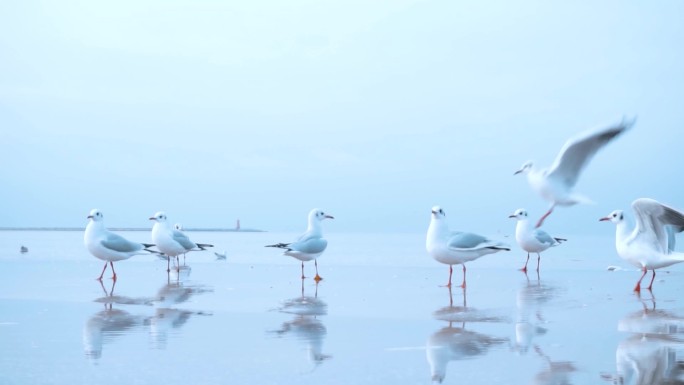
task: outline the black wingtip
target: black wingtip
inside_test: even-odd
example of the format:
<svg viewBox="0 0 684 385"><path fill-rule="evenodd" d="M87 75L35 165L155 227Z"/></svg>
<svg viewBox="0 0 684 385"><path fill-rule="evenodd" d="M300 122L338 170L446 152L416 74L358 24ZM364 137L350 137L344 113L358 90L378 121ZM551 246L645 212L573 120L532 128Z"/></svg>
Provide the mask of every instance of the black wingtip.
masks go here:
<svg viewBox="0 0 684 385"><path fill-rule="evenodd" d="M489 249L498 250L510 251L512 249L504 247L500 247L492 246L493 247L488 247Z"/></svg>
<svg viewBox="0 0 684 385"><path fill-rule="evenodd" d="M566 242L567 240L568 239L560 238L554 238L557 242L561 243L562 242Z"/></svg>
<svg viewBox="0 0 684 385"><path fill-rule="evenodd" d="M278 243L277 244L267 245L264 247L284 248L287 248L289 245L289 243Z"/></svg>
<svg viewBox="0 0 684 385"><path fill-rule="evenodd" d="M205 249L210 247L214 247L214 245L208 244L197 244L197 245L201 250L205 250Z"/></svg>

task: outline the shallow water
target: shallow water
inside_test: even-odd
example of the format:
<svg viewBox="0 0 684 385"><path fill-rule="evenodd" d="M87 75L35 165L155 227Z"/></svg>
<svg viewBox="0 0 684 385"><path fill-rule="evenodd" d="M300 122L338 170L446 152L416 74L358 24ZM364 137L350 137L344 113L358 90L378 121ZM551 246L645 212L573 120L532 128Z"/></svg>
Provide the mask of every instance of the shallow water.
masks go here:
<svg viewBox="0 0 684 385"><path fill-rule="evenodd" d="M82 232L0 232L0 384L223 384L227 383L282 384L427 384L441 379L446 384L580 384L621 382L628 384L675 383L684 379L682 357L684 334L684 265L658 272L653 292L633 293L631 289L641 273L621 262L613 249L612 231L601 237L571 237L567 243L544 254L539 276L534 272L535 260L531 258L531 273L518 272L525 255L516 247L509 253L493 254L468 264L468 289L439 287L448 278L448 267L432 260L424 250L424 234L329 234L330 247L318 262L323 281L317 286L311 278L299 280L299 262L262 245L292 239L295 234L263 233L190 233L195 241L214 243L218 252L226 250L227 260L217 260L212 251L190 254L179 272L166 273L166 263L153 256L141 256L115 264L118 280L96 281L103 263L90 256L82 245ZM149 238L148 232L128 232L123 235L144 242ZM461 270L454 268L454 281L460 282ZM313 277L313 265L306 264L306 274ZM28 253L19 253L20 245L28 246ZM608 272L609 264L624 268Z"/></svg>

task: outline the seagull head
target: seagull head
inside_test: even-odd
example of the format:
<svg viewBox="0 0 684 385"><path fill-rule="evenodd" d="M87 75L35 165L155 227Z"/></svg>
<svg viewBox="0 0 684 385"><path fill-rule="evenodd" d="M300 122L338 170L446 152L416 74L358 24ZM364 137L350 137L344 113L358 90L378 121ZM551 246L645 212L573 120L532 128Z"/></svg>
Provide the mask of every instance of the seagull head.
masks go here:
<svg viewBox="0 0 684 385"><path fill-rule="evenodd" d="M310 220L315 219L319 221L322 221L326 219L334 219L333 215L326 214L323 210L319 209L314 209L309 213L309 218Z"/></svg>
<svg viewBox="0 0 684 385"><path fill-rule="evenodd" d="M526 210L521 208L522 209L517 209L513 214L509 215L509 218L515 218L519 220L527 219L528 218L528 214Z"/></svg>
<svg viewBox="0 0 684 385"><path fill-rule="evenodd" d="M182 224L178 223L177 222L174 226L174 229L180 231L184 230L183 229L183 228Z"/></svg>
<svg viewBox="0 0 684 385"><path fill-rule="evenodd" d="M528 161L524 163L521 168L514 173L514 175L521 174L519 173L526 174L531 170L533 166L533 162L532 161Z"/></svg>
<svg viewBox="0 0 684 385"><path fill-rule="evenodd" d="M617 224L623 221L624 219L624 215L622 210L616 210L612 212L608 215L608 216L600 218L599 221L609 221L614 223Z"/></svg>
<svg viewBox="0 0 684 385"><path fill-rule="evenodd" d="M101 211L97 209L92 209L87 217L89 219L93 221L102 221L103 219L103 215Z"/></svg>
<svg viewBox="0 0 684 385"><path fill-rule="evenodd" d="M431 211L433 218L438 219L444 218L446 215L444 211L441 207L437 206L433 206Z"/></svg>
<svg viewBox="0 0 684 385"><path fill-rule="evenodd" d="M163 212L162 211L155 213L151 218L150 216L149 220L153 220L160 223L162 222L166 222L167 218L166 214Z"/></svg>

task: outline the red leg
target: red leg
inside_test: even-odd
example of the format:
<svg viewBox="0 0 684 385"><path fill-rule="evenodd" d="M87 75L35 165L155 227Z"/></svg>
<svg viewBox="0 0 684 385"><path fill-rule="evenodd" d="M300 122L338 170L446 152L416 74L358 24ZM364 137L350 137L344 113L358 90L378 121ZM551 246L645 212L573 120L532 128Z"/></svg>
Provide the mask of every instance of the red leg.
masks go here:
<svg viewBox="0 0 684 385"><path fill-rule="evenodd" d="M317 268L317 260L314 260L315 266L316 275L315 275L314 279L317 283L318 282L323 279L319 276Z"/></svg>
<svg viewBox="0 0 684 385"><path fill-rule="evenodd" d="M301 265L301 277L302 279L306 278L304 274L304 264L302 260Z"/></svg>
<svg viewBox="0 0 684 385"><path fill-rule="evenodd" d="M647 271L644 267L643 269L643 273L642 275L638 281L633 291L640 292L641 288L640 286L641 282L646 274L647 272Z"/></svg>
<svg viewBox="0 0 684 385"><path fill-rule="evenodd" d="M449 265L449 276L448 283L445 285L443 286L446 287L451 288L451 282L453 270L453 266L451 265Z"/></svg>
<svg viewBox="0 0 684 385"><path fill-rule="evenodd" d="M654 281L656 274L655 269L651 271L653 271L653 273L652 278L649 285L647 289L650 290L652 289L652 285Z"/></svg>
<svg viewBox="0 0 684 385"><path fill-rule="evenodd" d="M537 273L539 272L540 264L540 255L541 254L537 253L538 255L538 259L537 270L536 268Z"/></svg>
<svg viewBox="0 0 684 385"><path fill-rule="evenodd" d="M528 252L526 262L523 268L519 269L522 271L526 273L527 271L527 266L529 259L529 254Z"/></svg>
<svg viewBox="0 0 684 385"><path fill-rule="evenodd" d="M105 262L104 267L101 273L101 275L96 279L101 281L104 273L107 267L107 262Z"/></svg>
<svg viewBox="0 0 684 385"><path fill-rule="evenodd" d="M541 226L546 218L552 213L555 206L552 205L548 211L540 218L536 225L536 228L542 227Z"/></svg>
<svg viewBox="0 0 684 385"><path fill-rule="evenodd" d="M114 268L113 263L112 261L108 262L110 263L111 268L113 272L113 274L112 278L115 282L117 278Z"/></svg>
<svg viewBox="0 0 684 385"><path fill-rule="evenodd" d="M462 281L461 287L465 289L466 287L466 267L464 263L463 265L463 283Z"/></svg>

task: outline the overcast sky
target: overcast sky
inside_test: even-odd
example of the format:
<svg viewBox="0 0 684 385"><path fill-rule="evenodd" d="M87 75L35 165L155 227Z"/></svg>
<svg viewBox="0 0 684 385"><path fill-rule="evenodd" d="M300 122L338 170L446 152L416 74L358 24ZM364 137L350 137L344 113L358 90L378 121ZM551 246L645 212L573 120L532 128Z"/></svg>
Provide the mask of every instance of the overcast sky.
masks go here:
<svg viewBox="0 0 684 385"><path fill-rule="evenodd" d="M557 233L595 232L613 234L596 220L616 208L628 208L633 199L648 196L684 209L681 168L684 164L682 110L684 103L684 1L419 1L405 0L371 1L269 0L231 1L25 1L0 1L0 226L84 226L89 209L101 208L108 226L151 226L147 218L160 209L187 227L233 226L238 217L244 226L276 231L301 231L311 208L320 207L337 218L326 225L327 231L423 232L429 224L431 205L442 205L452 228L488 233L513 232L514 225L507 215L523 206L536 218L549 206L531 191L524 177L512 175L527 159L548 166L566 139L586 129L618 121L623 115L639 117L635 127L596 156L576 187L598 204L558 209L545 223Z"/></svg>

